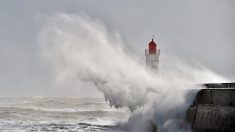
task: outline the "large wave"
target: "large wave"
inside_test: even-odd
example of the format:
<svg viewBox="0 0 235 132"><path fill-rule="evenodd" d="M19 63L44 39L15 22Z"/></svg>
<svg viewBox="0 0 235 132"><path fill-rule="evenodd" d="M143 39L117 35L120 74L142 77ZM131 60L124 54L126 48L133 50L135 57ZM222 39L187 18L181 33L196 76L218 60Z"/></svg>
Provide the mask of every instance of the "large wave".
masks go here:
<svg viewBox="0 0 235 132"><path fill-rule="evenodd" d="M162 131L166 130L171 131L176 131L181 129L180 125L182 122L187 108L193 99L195 93L187 93L190 88L199 89L194 87L194 84L198 84L206 82L215 82L226 80L200 64L194 65L186 63L179 59L166 58L161 59L160 72L155 74L148 70L142 62L136 60L137 56L134 57L122 39L120 34L114 30L108 30L102 21L84 14L77 15L73 14L60 13L47 17L39 37L39 43L42 49L42 53L46 56L56 73L55 86L60 85L67 81L78 80L93 82L98 89L103 93L105 98L111 106L118 108L123 107L128 107L133 113L130 119L132 131L142 131L140 128L142 122L148 120L152 120L154 124L158 124L158 130Z"/></svg>

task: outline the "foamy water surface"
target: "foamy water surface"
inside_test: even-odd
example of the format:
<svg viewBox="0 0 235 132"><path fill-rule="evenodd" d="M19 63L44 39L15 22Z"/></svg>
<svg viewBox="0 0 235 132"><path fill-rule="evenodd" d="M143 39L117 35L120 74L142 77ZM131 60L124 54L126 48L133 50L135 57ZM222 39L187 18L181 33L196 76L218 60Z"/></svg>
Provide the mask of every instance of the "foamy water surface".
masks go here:
<svg viewBox="0 0 235 132"><path fill-rule="evenodd" d="M76 131L80 132L87 131L125 131L118 128L118 123L124 122L128 120L128 116L129 112L127 110L121 109L110 108L108 104L103 99L91 98L80 99L76 98L55 98L33 97L28 97L22 98L0 98L0 131L35 131Z"/></svg>

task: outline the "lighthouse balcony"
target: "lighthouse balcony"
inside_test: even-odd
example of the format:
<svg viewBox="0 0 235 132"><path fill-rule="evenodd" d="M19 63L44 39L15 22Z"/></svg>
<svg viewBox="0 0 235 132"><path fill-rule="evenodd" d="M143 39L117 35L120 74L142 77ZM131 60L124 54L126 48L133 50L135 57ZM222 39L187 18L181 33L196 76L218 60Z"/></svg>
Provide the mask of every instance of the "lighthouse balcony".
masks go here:
<svg viewBox="0 0 235 132"><path fill-rule="evenodd" d="M160 55L160 50L158 48L156 51L152 51L148 49L145 50L145 55L154 54Z"/></svg>

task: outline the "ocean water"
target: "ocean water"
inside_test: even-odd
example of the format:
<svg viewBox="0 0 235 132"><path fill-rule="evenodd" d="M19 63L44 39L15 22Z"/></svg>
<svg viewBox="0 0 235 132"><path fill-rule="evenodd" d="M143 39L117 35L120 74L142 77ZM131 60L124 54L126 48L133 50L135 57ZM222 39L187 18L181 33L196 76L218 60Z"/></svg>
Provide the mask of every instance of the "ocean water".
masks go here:
<svg viewBox="0 0 235 132"><path fill-rule="evenodd" d="M26 97L14 98L0 98L0 132L16 132L23 131L21 132L36 131L48 131L71 132L71 131L78 132L88 132L92 131L99 132L116 132L125 131L117 125L127 121L129 116L129 111L124 109L120 109L110 108L108 104L103 99L95 98L85 98L81 99L77 98L56 98L34 97Z"/></svg>

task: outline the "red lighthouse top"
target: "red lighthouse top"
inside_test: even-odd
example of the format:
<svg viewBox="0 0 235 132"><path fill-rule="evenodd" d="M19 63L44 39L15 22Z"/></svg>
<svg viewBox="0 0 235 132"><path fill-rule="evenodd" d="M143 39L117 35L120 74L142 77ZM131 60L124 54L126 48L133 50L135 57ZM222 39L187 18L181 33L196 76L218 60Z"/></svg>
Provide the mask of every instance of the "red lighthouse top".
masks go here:
<svg viewBox="0 0 235 132"><path fill-rule="evenodd" d="M152 40L149 44L149 54L156 54L157 45L153 40L152 38Z"/></svg>

